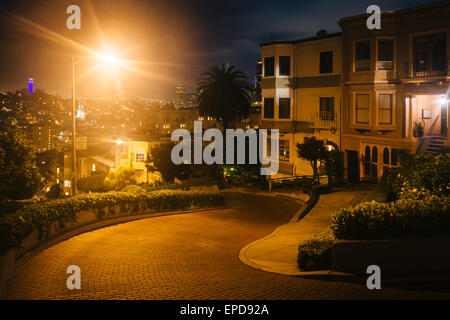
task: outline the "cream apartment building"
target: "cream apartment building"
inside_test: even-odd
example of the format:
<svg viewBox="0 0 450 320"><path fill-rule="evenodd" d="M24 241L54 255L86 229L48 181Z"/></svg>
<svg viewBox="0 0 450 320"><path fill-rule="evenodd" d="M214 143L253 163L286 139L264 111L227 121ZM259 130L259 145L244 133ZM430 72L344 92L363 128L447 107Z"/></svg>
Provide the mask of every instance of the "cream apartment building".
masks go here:
<svg viewBox="0 0 450 320"><path fill-rule="evenodd" d="M290 41L274 41L261 44L263 68L262 73L262 97L261 128L272 129L280 129L280 156L279 173L290 175L311 175L312 171L310 164L297 156L296 143L302 143L305 137L314 136L318 139L323 140L329 150L335 149L340 150L340 138L342 94L342 37L340 33L327 34L324 29L314 37Z"/></svg>
<svg viewBox="0 0 450 320"><path fill-rule="evenodd" d="M450 0L428 5L381 13L381 30L369 30L366 26L367 15L354 16L341 19L338 24L342 27L344 59L343 84L342 149L344 153L348 180L358 180L362 178L380 178L386 168L399 166L399 149L406 149L413 153L435 153L450 145L448 130L449 123L448 116L450 72Z"/></svg>

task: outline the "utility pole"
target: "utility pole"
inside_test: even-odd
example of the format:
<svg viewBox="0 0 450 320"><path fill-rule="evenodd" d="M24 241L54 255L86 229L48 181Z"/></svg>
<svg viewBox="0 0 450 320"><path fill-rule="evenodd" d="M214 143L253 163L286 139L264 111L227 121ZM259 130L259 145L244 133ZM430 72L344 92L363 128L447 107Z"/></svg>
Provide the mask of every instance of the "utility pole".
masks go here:
<svg viewBox="0 0 450 320"><path fill-rule="evenodd" d="M76 196L76 134L75 136L76 130L76 120L75 115L76 111L75 92L75 56L72 56L72 196Z"/></svg>

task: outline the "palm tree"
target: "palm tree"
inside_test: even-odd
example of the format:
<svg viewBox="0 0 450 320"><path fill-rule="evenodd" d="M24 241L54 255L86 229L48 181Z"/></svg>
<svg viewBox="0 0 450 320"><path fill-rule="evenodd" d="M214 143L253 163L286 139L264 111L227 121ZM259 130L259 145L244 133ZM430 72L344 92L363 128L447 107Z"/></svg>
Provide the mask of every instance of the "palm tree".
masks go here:
<svg viewBox="0 0 450 320"><path fill-rule="evenodd" d="M197 89L200 93L198 98L200 115L212 116L222 120L223 130L227 129L229 123L237 119L247 118L251 104L251 85L247 77L244 72L235 68L236 67L227 65L217 66L212 67L206 72L202 74L203 78L199 81Z"/></svg>

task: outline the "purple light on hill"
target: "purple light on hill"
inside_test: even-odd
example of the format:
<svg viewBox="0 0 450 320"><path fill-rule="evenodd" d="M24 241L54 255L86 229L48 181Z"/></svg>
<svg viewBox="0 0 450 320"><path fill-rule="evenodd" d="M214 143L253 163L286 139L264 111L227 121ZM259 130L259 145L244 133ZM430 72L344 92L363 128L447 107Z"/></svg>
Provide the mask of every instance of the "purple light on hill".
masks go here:
<svg viewBox="0 0 450 320"><path fill-rule="evenodd" d="M29 93L33 93L33 88L34 90L33 85L33 78L29 78L28 89L29 89Z"/></svg>

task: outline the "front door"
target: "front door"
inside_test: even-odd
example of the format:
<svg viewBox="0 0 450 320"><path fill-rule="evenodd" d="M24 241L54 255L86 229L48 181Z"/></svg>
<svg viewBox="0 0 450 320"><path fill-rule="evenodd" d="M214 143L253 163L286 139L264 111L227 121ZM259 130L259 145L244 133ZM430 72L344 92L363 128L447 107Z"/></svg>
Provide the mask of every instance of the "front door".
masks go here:
<svg viewBox="0 0 450 320"><path fill-rule="evenodd" d="M347 154L348 164L348 181L351 182L358 182L359 180L359 161L358 152L356 151L352 151L346 150Z"/></svg>
<svg viewBox="0 0 450 320"><path fill-rule="evenodd" d="M447 127L448 108L447 103L445 103L441 105L441 134L443 135L447 135L448 128Z"/></svg>

